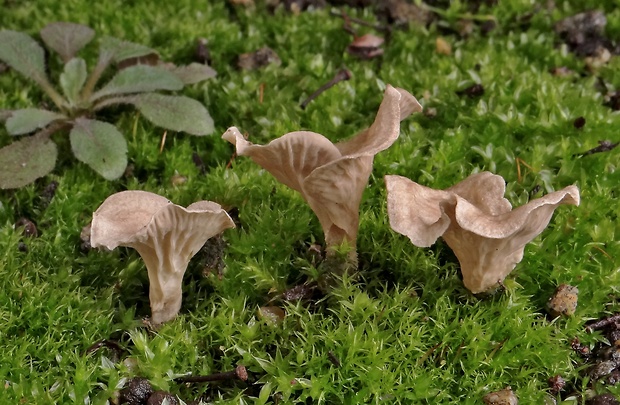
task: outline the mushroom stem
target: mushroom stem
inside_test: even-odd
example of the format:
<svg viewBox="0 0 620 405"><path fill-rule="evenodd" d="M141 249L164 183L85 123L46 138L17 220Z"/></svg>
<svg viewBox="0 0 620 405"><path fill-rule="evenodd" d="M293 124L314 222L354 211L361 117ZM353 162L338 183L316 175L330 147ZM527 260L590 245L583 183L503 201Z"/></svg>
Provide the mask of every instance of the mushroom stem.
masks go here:
<svg viewBox="0 0 620 405"><path fill-rule="evenodd" d="M173 319L180 310L182 302L182 281L189 259L179 264L180 260L175 260L160 249L155 248L147 245L141 245L134 247L144 260L147 269L149 280L149 297L151 309L151 321L155 324L160 324Z"/></svg>

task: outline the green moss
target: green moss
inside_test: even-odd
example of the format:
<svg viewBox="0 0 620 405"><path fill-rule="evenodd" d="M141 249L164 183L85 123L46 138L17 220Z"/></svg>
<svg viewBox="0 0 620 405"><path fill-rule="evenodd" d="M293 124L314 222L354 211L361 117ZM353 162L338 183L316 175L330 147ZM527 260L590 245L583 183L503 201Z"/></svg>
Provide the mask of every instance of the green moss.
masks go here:
<svg viewBox="0 0 620 405"><path fill-rule="evenodd" d="M582 393L586 388L579 376L580 362L568 344L575 335L588 345L603 339L599 334L585 335L584 321L619 310L618 233L618 150L575 158L605 138L617 142L618 114L605 107L597 80L552 32L553 22L599 3L560 2L554 10L537 12L526 27L514 22L534 7L528 0L481 7L479 15L494 15L499 27L486 37L476 31L465 40L435 27L394 30L382 62L356 60L344 50L351 38L341 30L342 22L324 9L292 15L281 10L243 9L223 2L98 2L45 0L36 2L8 2L0 16L0 27L34 33L50 21L67 20L88 24L97 31L156 48L165 59L188 63L197 37L207 38L218 77L185 90L205 103L216 123L216 136L196 137L168 132L163 150L159 150L164 132L127 110L119 109L108 116L127 137L133 174L108 183L65 153L53 174L21 190L0 192L0 244L7 253L0 258L0 346L0 380L7 381L0 395L7 403L104 403L132 375L146 376L157 389L168 389L188 400L204 394L217 403L327 403L369 403L476 404L486 392L511 385L523 403L543 403L548 377L559 373ZM217 135L233 124L257 143L264 143L290 131L304 129L322 133L334 141L354 135L373 121L386 82L407 89L438 114L432 118L419 114L403 122L401 136L391 148L379 154L362 203L358 244L360 278L346 280L318 302L286 304L277 298L284 290L319 274L307 253L308 246L323 239L319 223L303 199L246 158L231 159L234 149ZM582 195L581 207L560 207L543 235L527 246L523 260L505 282L506 290L484 300L472 297L461 284L457 260L444 242L422 250L390 230L387 219L383 175L399 174L433 188L447 188L477 170L491 170L507 179L507 198L516 206L526 203L538 185L540 194L577 183ZM225 232L224 275L203 275L197 259L191 262L186 278L181 316L152 334L140 329L140 318L149 315L147 275L140 257L132 249L81 252L79 234L106 196L124 189L141 189L159 193L182 205L206 198L239 210L240 227ZM49 101L27 82L10 72L0 75L0 109L33 106ZM250 389L234 384L180 386L171 380L182 373L205 374L232 369L243 363L257 382ZM579 286L579 306L574 317L549 321L543 312L547 299L560 282ZM236 70L236 55L268 45L278 53L283 64L251 72ZM83 351L96 341L127 331L128 362L112 363L107 349L85 356ZM338 84L302 110L297 105L344 65L353 72L352 80ZM275 326L257 316L259 306L281 305L288 315ZM37 223L41 236L25 240L12 225L23 215ZM596 74L612 89L620 88L617 57ZM608 6L608 36L619 39L619 11ZM485 87L485 94L472 100L455 92L479 81ZM444 16L449 26L469 10L457 1ZM452 56L435 53L435 38L441 34L452 46ZM59 182L55 197L47 205L40 193L53 180ZM563 65L577 72L569 77L555 77L548 70ZM346 9L351 16L376 21L370 10ZM195 152L205 162L205 173L191 159ZM188 178L184 184L172 185L175 172ZM586 127L576 130L572 121L583 115ZM12 141L1 127L0 145ZM18 250L22 239L29 251Z"/></svg>

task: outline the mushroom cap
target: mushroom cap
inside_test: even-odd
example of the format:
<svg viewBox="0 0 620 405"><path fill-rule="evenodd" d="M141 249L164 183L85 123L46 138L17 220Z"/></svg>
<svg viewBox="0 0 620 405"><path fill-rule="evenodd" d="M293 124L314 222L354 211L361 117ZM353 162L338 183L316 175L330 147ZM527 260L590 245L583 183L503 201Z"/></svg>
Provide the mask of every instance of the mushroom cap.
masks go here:
<svg viewBox="0 0 620 405"><path fill-rule="evenodd" d="M358 37L353 40L349 45L350 47L359 48L377 48L381 46L385 42L384 38L371 34L365 34Z"/></svg>
<svg viewBox="0 0 620 405"><path fill-rule="evenodd" d="M149 295L152 314L152 323L158 324L174 318L181 307L182 293L182 279L190 259L196 254L208 239L228 228L235 226L231 218L218 204L208 201L200 201L192 204L186 208L173 204L165 198L152 193L141 191L124 191L108 197L93 215L91 234L91 243L93 247L103 246L110 249L120 246L128 246L136 249L144 261L148 270L150 287Z"/></svg>
<svg viewBox="0 0 620 405"><path fill-rule="evenodd" d="M430 247L448 229L451 220L446 211L454 201L453 195L446 191L432 189L418 184L404 177L396 175L385 175L385 180L387 191L387 197L388 217L391 228L395 231L408 237L415 246L422 247Z"/></svg>
<svg viewBox="0 0 620 405"><path fill-rule="evenodd" d="M556 207L561 204L580 205L580 199L579 191L576 186L572 185L561 190L550 193L540 198L535 199L522 206L512 210L490 214L484 210L490 206L476 205L458 195L455 211L455 218L461 228L487 238L496 239L514 237L514 245L526 244L546 228Z"/></svg>
<svg viewBox="0 0 620 405"><path fill-rule="evenodd" d="M247 141L235 127L229 128L222 137L235 145L237 154L251 157L257 163L268 171L282 183L301 193L317 216L323 228L327 244L341 243L345 238L351 242L356 239L359 219L359 205L372 168L374 155L390 146L398 138L400 131L400 121L415 111L421 111L422 107L413 96L403 89L398 89L388 85L375 119L371 126L350 139L334 144L321 134L308 131L299 131L288 133L266 145L255 145Z"/></svg>
<svg viewBox="0 0 620 405"><path fill-rule="evenodd" d="M392 229L409 237L413 244L422 247L431 246L441 235L459 259L465 286L474 293L487 291L505 278L523 258L525 245L541 233L548 224L556 208L562 204L580 205L579 189L574 185L546 195L513 210L509 201L504 198L505 184L503 177L486 172L481 172L470 176L456 185L445 190L435 190L420 185L400 176L385 176L388 195L388 215Z"/></svg>
<svg viewBox="0 0 620 405"><path fill-rule="evenodd" d="M172 204L168 199L153 193L137 190L120 192L109 196L93 214L91 233L91 247L104 247L111 250L119 246L126 246L134 241L137 234L144 230L158 211L167 206Z"/></svg>
<svg viewBox="0 0 620 405"><path fill-rule="evenodd" d="M343 156L356 157L365 155L368 156L373 156L391 146L396 140L400 133L400 122L413 113L422 111L422 107L413 95L406 91L406 90L387 85L385 90L383 99L380 105L373 124L368 128L349 139L334 144Z"/></svg>
<svg viewBox="0 0 620 405"><path fill-rule="evenodd" d="M172 203L168 199L153 193L137 190L129 190L114 194L107 198L95 212L93 216L91 232L91 246L96 247L105 247L110 250L120 246L135 247L142 243L152 244L155 239L162 238L172 232L179 235L185 243L195 240L199 247L209 238L234 225L232 220L219 204L209 201L202 201L196 202L185 208ZM168 236L164 242L171 243ZM172 242L177 248L180 243Z"/></svg>

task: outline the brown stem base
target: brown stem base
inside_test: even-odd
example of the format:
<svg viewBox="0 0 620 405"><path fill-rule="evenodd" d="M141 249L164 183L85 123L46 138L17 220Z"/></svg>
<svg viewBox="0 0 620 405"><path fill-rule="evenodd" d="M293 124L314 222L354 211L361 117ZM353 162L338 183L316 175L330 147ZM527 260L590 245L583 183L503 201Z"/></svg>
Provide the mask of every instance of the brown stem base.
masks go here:
<svg viewBox="0 0 620 405"><path fill-rule="evenodd" d="M352 249L346 252L329 247L327 250L325 260L319 265L319 270L321 274L318 280L318 287L325 294L342 283L342 276L353 276L357 273L358 267L358 261L356 249Z"/></svg>

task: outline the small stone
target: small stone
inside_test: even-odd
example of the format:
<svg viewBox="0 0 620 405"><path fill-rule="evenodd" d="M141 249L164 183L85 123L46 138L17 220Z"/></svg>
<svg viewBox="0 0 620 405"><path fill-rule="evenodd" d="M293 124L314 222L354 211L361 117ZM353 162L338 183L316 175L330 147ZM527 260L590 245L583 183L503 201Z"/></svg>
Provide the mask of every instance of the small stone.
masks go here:
<svg viewBox="0 0 620 405"><path fill-rule="evenodd" d="M550 388L550 392L554 395L556 395L563 390L566 384L565 380L559 375L555 375L555 376L549 378L548 380L548 384Z"/></svg>
<svg viewBox="0 0 620 405"><path fill-rule="evenodd" d="M316 286L309 284L300 284L285 291L282 295L283 300L289 302L293 302L303 300L307 300L311 298L315 292Z"/></svg>
<svg viewBox="0 0 620 405"><path fill-rule="evenodd" d="M564 19L555 24L555 31L567 40L567 42L573 45L578 45L583 43L590 37L595 37L603 34L607 21L606 17L602 11L598 10L595 10L577 14Z"/></svg>
<svg viewBox="0 0 620 405"><path fill-rule="evenodd" d="M602 46L597 46L590 56L587 56L584 60L586 65L590 71L595 71L605 65L611 58L611 52L606 48Z"/></svg>
<svg viewBox="0 0 620 405"><path fill-rule="evenodd" d="M15 224L15 228L18 228L23 227L22 234L22 236L27 237L35 237L35 239L38 235L38 231L36 225L30 220L27 218L23 217L19 219L18 219Z"/></svg>
<svg viewBox="0 0 620 405"><path fill-rule="evenodd" d="M144 405L149 398L153 393L153 389L149 381L146 378L138 377L130 379L126 387L121 390L120 395L120 404L139 405Z"/></svg>
<svg viewBox="0 0 620 405"><path fill-rule="evenodd" d="M573 125L576 129L580 129L584 127L586 122L585 118L581 116L574 120Z"/></svg>
<svg viewBox="0 0 620 405"><path fill-rule="evenodd" d="M616 368L618 366L616 362L608 360L609 361L602 361L596 364L589 372L590 377L594 380L598 380L611 374Z"/></svg>
<svg viewBox="0 0 620 405"><path fill-rule="evenodd" d="M550 315L555 318L561 315L569 316L574 314L576 310L578 301L578 288L567 284L560 284L548 302L547 307Z"/></svg>
<svg viewBox="0 0 620 405"><path fill-rule="evenodd" d="M150 396L146 402L146 405L179 405L179 401L178 401L177 397L168 392L164 391L154 391Z"/></svg>
<svg viewBox="0 0 620 405"><path fill-rule="evenodd" d="M281 61L279 57L275 51L268 47L264 47L254 52L246 53L239 55L237 64L240 69L247 70L253 70L264 67L270 64L280 65Z"/></svg>
<svg viewBox="0 0 620 405"><path fill-rule="evenodd" d="M597 395L591 398L586 401L586 405L618 405L619 403L615 397L611 394L607 393L608 394Z"/></svg>
<svg viewBox="0 0 620 405"><path fill-rule="evenodd" d="M416 5L415 2L408 2L405 0L385 0L377 3L378 6L382 7L381 12L387 16L388 21L392 22L398 25L411 23L413 25L427 26L435 17L431 11L424 7L424 4Z"/></svg>
<svg viewBox="0 0 620 405"><path fill-rule="evenodd" d="M504 389L499 391L486 394L483 398L484 403L488 405L518 405L518 399L510 387L509 386Z"/></svg>
<svg viewBox="0 0 620 405"><path fill-rule="evenodd" d="M615 368L607 377L607 383L611 385L615 385L619 383L620 381L620 370L616 369Z"/></svg>
<svg viewBox="0 0 620 405"><path fill-rule="evenodd" d="M172 186L177 187L187 182L187 177L175 171L175 173L170 179Z"/></svg>

